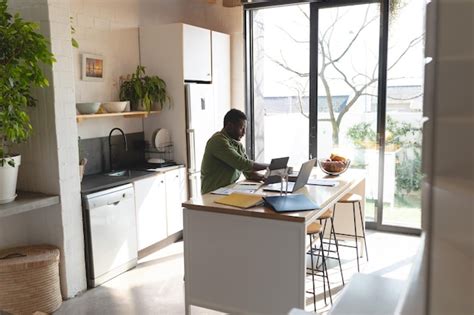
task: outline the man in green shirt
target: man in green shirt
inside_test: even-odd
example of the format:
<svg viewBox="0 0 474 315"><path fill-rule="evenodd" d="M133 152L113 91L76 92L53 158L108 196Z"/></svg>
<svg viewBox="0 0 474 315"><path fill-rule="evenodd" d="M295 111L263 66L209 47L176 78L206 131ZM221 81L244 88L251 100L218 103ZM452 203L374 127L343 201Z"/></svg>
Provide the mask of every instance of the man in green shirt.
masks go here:
<svg viewBox="0 0 474 315"><path fill-rule="evenodd" d="M243 145L239 142L245 134L247 117L242 111L236 109L232 109L224 116L224 128L220 131L215 133L207 142L201 166L201 193L204 194L233 183L237 181L243 171L245 178L258 181L263 179L263 175L256 172L266 169L268 164L254 162L247 157Z"/></svg>

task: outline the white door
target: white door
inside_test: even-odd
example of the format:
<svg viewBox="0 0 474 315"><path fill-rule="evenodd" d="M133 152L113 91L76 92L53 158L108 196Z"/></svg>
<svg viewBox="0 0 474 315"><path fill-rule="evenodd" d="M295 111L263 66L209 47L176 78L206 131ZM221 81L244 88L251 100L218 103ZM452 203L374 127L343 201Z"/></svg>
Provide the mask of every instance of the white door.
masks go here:
<svg viewBox="0 0 474 315"><path fill-rule="evenodd" d="M180 168L175 170L169 171L165 173L166 179L167 221L167 232L168 236L173 234L183 229L183 214L182 203L187 200L187 187L186 172L185 168Z"/></svg>
<svg viewBox="0 0 474 315"><path fill-rule="evenodd" d="M211 32L212 38L212 78L213 94L215 110L215 126L216 130L220 130L223 126L223 119L225 115L231 108L231 90L230 77L231 73L230 58L230 35L213 31Z"/></svg>
<svg viewBox="0 0 474 315"><path fill-rule="evenodd" d="M213 95L212 86L208 84L194 84L186 84L186 97L188 142L188 164L189 172L192 173L199 172L201 168L201 163L207 142L213 133L217 131L215 125L215 114L213 100Z"/></svg>
<svg viewBox="0 0 474 315"><path fill-rule="evenodd" d="M198 81L211 82L211 34L210 30L205 29L189 25L183 25L183 45L184 79L187 81Z"/></svg>
<svg viewBox="0 0 474 315"><path fill-rule="evenodd" d="M138 250L141 250L161 240L165 239L167 235L166 199L165 174L157 174L159 175L138 180L134 182L136 211L137 231Z"/></svg>

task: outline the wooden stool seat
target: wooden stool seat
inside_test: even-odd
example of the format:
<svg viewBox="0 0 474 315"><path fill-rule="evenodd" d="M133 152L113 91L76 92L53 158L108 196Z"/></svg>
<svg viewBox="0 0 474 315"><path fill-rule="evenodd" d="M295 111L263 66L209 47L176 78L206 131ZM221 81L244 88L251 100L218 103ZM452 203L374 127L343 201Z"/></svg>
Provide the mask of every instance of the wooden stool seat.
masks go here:
<svg viewBox="0 0 474 315"><path fill-rule="evenodd" d="M333 210L331 209L329 209L323 213L318 219L321 220L328 219L332 217L333 215Z"/></svg>
<svg viewBox="0 0 474 315"><path fill-rule="evenodd" d="M352 204L353 224L354 230L354 234L336 233L335 234L346 236L353 237L355 241L355 246L350 245L346 245L340 244L340 246L350 247L355 249L356 251L357 264L358 272L360 272L359 255L358 239L364 239L364 244L367 262L368 260L368 255L366 238L364 226L364 219L362 215L362 208L361 204L363 200L361 196L357 194L349 193L342 197L337 203L344 204ZM357 203L360 217L360 222L362 229L362 236L359 236L357 231L356 214L356 205ZM336 204L334 207L334 217L336 212Z"/></svg>
<svg viewBox="0 0 474 315"><path fill-rule="evenodd" d="M353 203L360 202L362 201L362 197L360 195L356 194L354 194L350 193L346 195L339 200L338 203Z"/></svg>
<svg viewBox="0 0 474 315"><path fill-rule="evenodd" d="M322 228L322 225L320 223L314 222L315 223L311 223L307 228L307 235L317 234L321 232Z"/></svg>

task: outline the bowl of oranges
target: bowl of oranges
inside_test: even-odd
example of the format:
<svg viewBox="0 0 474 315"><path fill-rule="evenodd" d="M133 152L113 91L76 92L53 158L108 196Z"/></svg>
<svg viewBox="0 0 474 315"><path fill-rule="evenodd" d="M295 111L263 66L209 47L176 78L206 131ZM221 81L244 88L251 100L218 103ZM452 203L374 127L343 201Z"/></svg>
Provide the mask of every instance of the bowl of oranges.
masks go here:
<svg viewBox="0 0 474 315"><path fill-rule="evenodd" d="M350 159L348 159L340 155L335 154L331 154L330 158L320 159L318 159L318 162L319 166L323 172L329 175L333 176L337 176L345 172L349 167L351 162Z"/></svg>

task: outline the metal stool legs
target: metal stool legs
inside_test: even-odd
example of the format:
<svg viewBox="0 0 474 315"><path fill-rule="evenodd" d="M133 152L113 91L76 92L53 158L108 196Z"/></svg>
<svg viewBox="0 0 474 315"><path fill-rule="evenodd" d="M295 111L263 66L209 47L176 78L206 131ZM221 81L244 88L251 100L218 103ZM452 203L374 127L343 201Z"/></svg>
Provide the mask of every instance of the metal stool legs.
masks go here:
<svg viewBox="0 0 474 315"><path fill-rule="evenodd" d="M315 275L323 277L323 286L324 300L327 305L326 284L327 284L329 296L332 305L332 295L329 280L325 254L324 255L323 238L323 234L321 230L317 233L308 234L310 242L310 249L307 254L310 254L311 263L311 267L307 268L311 273L312 281L312 285L313 291L307 293L312 293L313 295L314 310L316 313L316 302L315 279ZM322 269L319 269L318 263L314 264L314 257L315 255L322 258L322 263L321 265ZM313 245L315 234L319 235L320 242L320 246L318 249L314 243Z"/></svg>
<svg viewBox="0 0 474 315"><path fill-rule="evenodd" d="M349 201L352 205L353 218L354 230L354 235L339 233L334 233L336 234L345 236L354 237L355 241L355 246L345 245L340 244L340 246L355 248L356 250L357 266L358 272L360 272L359 253L359 249L358 242L361 237L364 241L365 252L367 261L368 261L368 254L366 238L363 219L362 214L361 204L360 201ZM356 208L355 203L359 204L358 205L360 218L360 222L362 227L362 236L359 236L357 231L356 216ZM333 217L334 219L336 211L336 206L334 206ZM346 201L345 203L350 203Z"/></svg>
<svg viewBox="0 0 474 315"><path fill-rule="evenodd" d="M339 247L335 231L334 224L334 220L333 216L330 217L331 225L331 229L330 233L329 242L325 244L329 245L328 246L326 259L336 259L338 262L340 270L341 278L343 286L345 285L341 261L339 251ZM335 251L331 251L332 239L333 237L334 239L334 244L336 248L335 253L336 251L337 257L331 257L329 253ZM323 236L325 234L327 219L324 224L323 233L322 232ZM333 208L335 211L335 204ZM319 256L318 258L317 262L319 260Z"/></svg>

